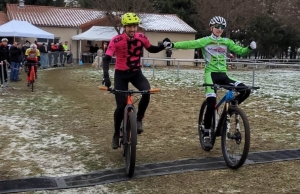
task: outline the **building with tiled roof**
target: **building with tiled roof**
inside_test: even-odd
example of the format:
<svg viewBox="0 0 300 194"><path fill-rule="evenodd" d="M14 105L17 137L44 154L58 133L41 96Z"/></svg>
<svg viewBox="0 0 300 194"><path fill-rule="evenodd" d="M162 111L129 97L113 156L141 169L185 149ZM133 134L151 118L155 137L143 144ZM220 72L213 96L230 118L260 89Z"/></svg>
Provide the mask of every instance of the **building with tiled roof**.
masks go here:
<svg viewBox="0 0 300 194"><path fill-rule="evenodd" d="M46 6L26 5L22 8L17 4L11 4L7 3L6 7L7 13L7 20L17 20L26 21L48 32L55 34L56 40L63 41L67 40L67 41L72 42L72 51L78 52L78 43L75 41L71 41L71 37L87 30L94 25L109 26L109 22L103 11L89 9ZM172 41L187 40L194 39L196 31L174 14L158 14L140 13L139 16L142 22L140 26L148 37L153 45L156 45L166 37L170 38ZM180 53L187 58L193 58L193 51L181 51ZM161 53L157 54L149 54L149 57L165 57L165 53ZM88 48L86 45L87 41L82 41L82 50L87 52ZM0 25L2 20L5 22L5 14L0 12ZM172 53L175 57L177 51ZM100 41L98 45L102 44Z"/></svg>
<svg viewBox="0 0 300 194"><path fill-rule="evenodd" d="M0 12L0 25L7 23L9 21L6 13L1 11Z"/></svg>

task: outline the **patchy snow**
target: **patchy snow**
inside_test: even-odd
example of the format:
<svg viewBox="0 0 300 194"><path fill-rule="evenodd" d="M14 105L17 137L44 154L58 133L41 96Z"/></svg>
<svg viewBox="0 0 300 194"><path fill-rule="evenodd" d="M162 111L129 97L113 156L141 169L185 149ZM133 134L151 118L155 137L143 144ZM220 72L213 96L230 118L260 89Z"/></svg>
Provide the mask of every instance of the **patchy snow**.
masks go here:
<svg viewBox="0 0 300 194"><path fill-rule="evenodd" d="M107 193L115 194L115 192L113 192L106 187L107 186L99 185L94 185L96 186L88 187L79 188L69 189L60 190L48 191L38 191L34 193L37 194L72 194L76 193L93 194L109 194ZM126 194L126 192L123 193ZM129 194L128 191L127 193Z"/></svg>
<svg viewBox="0 0 300 194"><path fill-rule="evenodd" d="M47 176L63 176L73 174L78 174L87 173L84 169L84 165L77 162L72 161L69 155L54 151L57 149L61 149L62 147L70 151L79 146L72 142L74 136L56 132L50 128L43 126L43 122L34 118L27 118L23 116L4 116L0 115L0 130L2 137L5 136L10 139L9 143L4 150L1 151L0 157L5 160L20 162L33 162L44 172L40 175ZM29 176L31 172L28 168L20 167L13 170L20 171L22 175Z"/></svg>
<svg viewBox="0 0 300 194"><path fill-rule="evenodd" d="M298 86L298 82L300 74L300 71L293 69L255 69L254 72L250 70L246 71L240 70L228 71L228 75L248 85L252 85L254 79L254 85L260 87L260 89L253 92L252 94L253 96L262 97L272 101L284 103L284 105L287 105L300 107L300 91ZM176 90L180 87L199 87L199 91L205 91L201 86L204 82L204 69L182 69L182 67L178 70L176 66L166 69L158 68L160 69L146 68L142 69L143 73L150 81L153 80L163 83L161 86L162 90L166 88L169 90ZM93 71L89 70L88 75L89 79L93 79L99 83L102 78L102 70ZM109 73L113 79L114 72L113 68L111 68ZM76 73L81 73L82 71L86 71L86 69L78 69ZM253 78L253 72L255 76Z"/></svg>
<svg viewBox="0 0 300 194"><path fill-rule="evenodd" d="M270 99L277 100L285 100L286 103L295 106L300 106L300 92L299 88L298 83L300 72L295 70L285 70L280 69L276 70L256 70L255 72L254 85L262 88L256 91L251 95L262 97L266 97ZM180 69L179 72L177 68L165 70L167 69L155 69L153 78L153 69L148 68L144 68L143 71L144 75L148 78L150 78L163 82L168 86L174 89L174 86L181 87L200 87L204 82L204 69ZM248 85L252 85L253 79L253 71L229 71L228 75Z"/></svg>
<svg viewBox="0 0 300 194"><path fill-rule="evenodd" d="M45 176L63 176L87 173L82 163L74 161L68 154L62 154L61 148L67 151L73 151L82 147L88 149L90 146L88 140L81 143L75 142L74 137L71 135L59 132L47 125L47 121L27 117L25 113L33 111L31 109L37 108L44 111L51 110L51 104L61 103L64 100L62 96L57 96L52 99L50 95L42 100L29 106L32 99L27 100L21 99L14 100L14 104L8 106L25 106L32 107L21 113L16 109L9 113L5 113L0 116L0 131L2 138L8 139L9 144L4 146L0 153L0 157L4 160L9 160L13 162L18 162L26 164L35 163L37 168L42 170L40 175ZM300 128L300 123L299 119L300 113L299 109L294 111L289 111L279 108L282 107L300 107L300 91L297 86L300 72L295 70L267 70L255 70L255 85L262 88L254 92L253 96L261 97L261 102L249 100L245 105L251 107L259 106L260 103L274 102L269 104L267 111L273 112L277 114L284 114L295 118L289 122L293 122ZM195 92L195 95L204 95L202 86L204 73L203 69L178 69L176 67L167 69L154 69L154 78L152 68L143 68L143 73L150 81L155 80L159 87L176 90L180 87L199 87L199 93ZM65 194L74 193L113 193L106 186L97 185L99 186L55 191L39 191L35 193L61 193ZM102 70L97 71L84 68L74 70L74 74L84 75L84 79L91 79L100 83L102 78ZM253 75L253 71L229 71L229 75L241 81L248 85L252 85ZM31 176L32 173L31 168L24 168L24 166L19 166L16 170L25 177ZM263 139L269 138L270 134L266 132L261 132ZM299 140L300 136L286 133L285 137L294 137ZM60 117L59 113L49 114L54 118ZM110 74L113 79L114 71L110 69ZM254 117L264 117L264 115L257 115ZM1 98L0 103L7 100ZM51 88L47 94L52 94ZM66 104L66 107L71 105ZM57 152L58 148L61 151ZM83 70L85 74L82 74ZM160 87L159 83L162 83Z"/></svg>

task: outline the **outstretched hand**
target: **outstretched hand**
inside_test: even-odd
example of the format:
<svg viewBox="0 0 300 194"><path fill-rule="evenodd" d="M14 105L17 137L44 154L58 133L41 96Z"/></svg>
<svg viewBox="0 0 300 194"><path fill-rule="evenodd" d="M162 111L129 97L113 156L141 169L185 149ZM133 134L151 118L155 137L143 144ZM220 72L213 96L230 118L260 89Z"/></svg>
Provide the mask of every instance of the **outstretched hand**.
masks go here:
<svg viewBox="0 0 300 194"><path fill-rule="evenodd" d="M170 49L174 47L174 45L169 38L165 38L163 41L163 45L165 49Z"/></svg>
<svg viewBox="0 0 300 194"><path fill-rule="evenodd" d="M110 76L106 75L103 77L102 84L105 85L108 89L111 85L111 82L109 77Z"/></svg>
<svg viewBox="0 0 300 194"><path fill-rule="evenodd" d="M255 41L251 41L250 45L249 46L251 50L253 50L257 48L257 45Z"/></svg>

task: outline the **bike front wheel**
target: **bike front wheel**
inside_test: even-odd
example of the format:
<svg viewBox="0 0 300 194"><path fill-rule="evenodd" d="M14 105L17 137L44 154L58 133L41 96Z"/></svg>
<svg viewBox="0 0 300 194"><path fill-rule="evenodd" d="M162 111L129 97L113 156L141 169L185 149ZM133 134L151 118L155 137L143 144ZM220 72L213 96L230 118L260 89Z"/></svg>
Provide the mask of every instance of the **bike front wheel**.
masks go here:
<svg viewBox="0 0 300 194"><path fill-rule="evenodd" d="M30 72L30 81L32 93L34 91L34 87L35 77L35 72L33 68L34 67L30 67L32 68Z"/></svg>
<svg viewBox="0 0 300 194"><path fill-rule="evenodd" d="M136 114L132 111L128 113L127 123L126 132L127 143L123 146L125 146L125 154L126 172L128 176L128 177L132 177L134 173L135 168L136 156L137 135L137 127Z"/></svg>
<svg viewBox="0 0 300 194"><path fill-rule="evenodd" d="M226 121L224 122L224 126L222 132L221 144L222 146L222 152L226 163L229 168L236 169L240 168L243 165L247 158L250 146L250 128L248 120L246 115L243 110L237 107L231 107L228 112Z"/></svg>
<svg viewBox="0 0 300 194"><path fill-rule="evenodd" d="M31 83L31 89L33 93L34 90L34 80L32 80Z"/></svg>

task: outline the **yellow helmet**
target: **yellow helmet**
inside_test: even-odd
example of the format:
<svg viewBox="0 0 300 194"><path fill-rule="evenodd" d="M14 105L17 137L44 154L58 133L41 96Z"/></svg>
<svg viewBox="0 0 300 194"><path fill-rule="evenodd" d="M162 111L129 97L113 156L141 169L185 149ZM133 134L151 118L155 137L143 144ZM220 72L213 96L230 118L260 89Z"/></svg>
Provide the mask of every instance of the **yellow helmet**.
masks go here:
<svg viewBox="0 0 300 194"><path fill-rule="evenodd" d="M127 12L129 13L125 13L122 17L121 22L123 26L136 24L137 26L140 22L140 20L138 16L134 13L133 13Z"/></svg>

